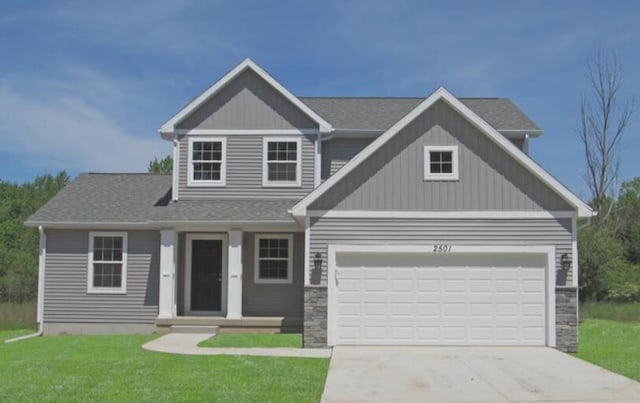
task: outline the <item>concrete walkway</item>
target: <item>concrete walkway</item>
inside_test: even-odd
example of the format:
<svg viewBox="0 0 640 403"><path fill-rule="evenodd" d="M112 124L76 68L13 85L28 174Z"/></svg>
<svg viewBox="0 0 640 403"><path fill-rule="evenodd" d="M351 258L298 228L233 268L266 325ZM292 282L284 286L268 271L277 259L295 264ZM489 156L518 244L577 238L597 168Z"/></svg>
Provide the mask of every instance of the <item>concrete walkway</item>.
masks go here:
<svg viewBox="0 0 640 403"><path fill-rule="evenodd" d="M640 383L550 348L540 347L356 347L339 346L334 347L322 402L546 402L640 402Z"/></svg>
<svg viewBox="0 0 640 403"><path fill-rule="evenodd" d="M199 343L212 337L214 334L200 333L196 334L192 333L171 333L153 340L143 345L144 349L151 351L187 355L239 355L260 356L283 357L322 358L327 358L331 357L332 349L313 349L291 348L212 348L198 347Z"/></svg>

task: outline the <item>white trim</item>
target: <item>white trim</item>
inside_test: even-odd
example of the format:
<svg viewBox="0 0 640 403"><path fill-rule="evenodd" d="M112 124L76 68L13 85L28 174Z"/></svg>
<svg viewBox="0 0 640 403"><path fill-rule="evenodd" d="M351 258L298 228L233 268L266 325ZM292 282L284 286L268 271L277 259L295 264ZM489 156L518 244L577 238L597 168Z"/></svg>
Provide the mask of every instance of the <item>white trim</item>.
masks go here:
<svg viewBox="0 0 640 403"><path fill-rule="evenodd" d="M254 284L293 284L293 234L255 234L254 257ZM259 250L259 245L261 239L287 239L288 241L287 275L287 279L263 279L259 278L260 261Z"/></svg>
<svg viewBox="0 0 640 403"><path fill-rule="evenodd" d="M300 138L274 137L263 137L262 169L262 187L301 187L302 179L301 180L302 168L302 143ZM295 142L297 147L296 154L296 181L268 181L268 144L272 142ZM283 163L291 163L291 161L271 161L274 163L282 162Z"/></svg>
<svg viewBox="0 0 640 403"><path fill-rule="evenodd" d="M572 229L571 227L572 233L572 284L574 287L578 287L579 266L578 245L578 241L577 218L573 216L572 221Z"/></svg>
<svg viewBox="0 0 640 403"><path fill-rule="evenodd" d="M160 230L160 273L159 286L158 319L169 319L174 317L174 313L175 299L174 301L176 283L175 280L175 264L177 237L176 231L172 230Z"/></svg>
<svg viewBox="0 0 640 403"><path fill-rule="evenodd" d="M37 321L42 328L43 319L44 315L44 293L45 281L46 259L46 234L43 227L41 226L38 228L39 232L39 247L38 270L38 281L37 304Z"/></svg>
<svg viewBox="0 0 640 403"><path fill-rule="evenodd" d="M321 181L321 173L322 161L321 157L322 147L322 141L321 136L319 133L314 143L314 152L315 150L314 159L314 188L320 185Z"/></svg>
<svg viewBox="0 0 640 403"><path fill-rule="evenodd" d="M550 347L556 347L555 300L555 282L556 270L554 246L523 245L519 246L501 245L452 245L451 253L485 253L489 254L506 253L539 254L546 254L547 258L546 287L546 345ZM337 275L336 270L336 252L359 252L386 253L393 252L400 253L404 252L411 253L431 253L435 254L433 244L417 245L386 245L382 244L354 245L337 245L329 244L328 249L328 278L327 325L327 344L333 347L336 343L336 322L334 318L337 311L336 290Z"/></svg>
<svg viewBox="0 0 640 403"><path fill-rule="evenodd" d="M424 148L423 161L424 159L424 181L455 181L459 180L459 165L458 146L444 146L426 145ZM430 156L432 151L435 152L451 152L452 156L452 173L432 173L430 163L431 163Z"/></svg>
<svg viewBox="0 0 640 403"><path fill-rule="evenodd" d="M188 149L187 180L187 186L192 187L222 187L226 186L226 161L227 141L226 137L192 137L188 139ZM221 165L220 170L220 180L197 180L193 179L193 142L217 142L221 143L221 161L213 160L207 162L214 162L212 163L220 162Z"/></svg>
<svg viewBox="0 0 640 403"><path fill-rule="evenodd" d="M451 94L445 88L440 87L420 104L378 138L371 143L333 175L292 208L292 213L296 216L302 216L306 214L307 207L325 192L360 164L426 110L441 99L458 112L506 152L552 189L560 196L577 210L579 217L590 217L595 214L590 207L548 173L522 151Z"/></svg>
<svg viewBox="0 0 640 403"><path fill-rule="evenodd" d="M227 309L226 318L231 319L240 319L242 316L242 302L243 296L242 291L243 283L243 265L242 261L243 245L243 231L238 229L233 229L228 232L228 255L227 304Z"/></svg>
<svg viewBox="0 0 640 403"><path fill-rule="evenodd" d="M207 234L203 233L197 234L192 233L185 235L186 250L185 251L185 273L184 296L184 310L186 315L224 315L227 307L227 279L228 267L227 254L228 250L227 241L227 234ZM222 240L222 273L221 296L221 311L192 311L191 308L192 258L192 240Z"/></svg>
<svg viewBox="0 0 640 403"><path fill-rule="evenodd" d="M193 100L169 120L160 127L160 133L172 133L177 125L195 110L243 72L248 69L252 70L284 96L289 101L318 124L321 132L329 132L333 129L331 125L296 97L254 62L248 57L214 84Z"/></svg>
<svg viewBox="0 0 640 403"><path fill-rule="evenodd" d="M389 210L381 211L347 210L309 210L306 216L313 217L338 218L388 218L411 219L547 219L570 218L575 217L576 213L572 211L508 211L510 210L496 211L491 210L483 211L394 211Z"/></svg>
<svg viewBox="0 0 640 403"><path fill-rule="evenodd" d="M301 227L292 220L273 220L231 221L227 220L211 221L159 221L154 221L134 223L118 222L46 222L28 222L24 224L28 227L44 226L48 229L70 229L105 230L124 230L161 229L169 227L182 228L196 228L199 230L205 229L226 232L231 228L235 228L241 226L252 230L271 231L299 231Z"/></svg>
<svg viewBox="0 0 640 403"><path fill-rule="evenodd" d="M193 135L197 136L204 135L231 135L235 136L240 135L317 135L320 131L316 128L311 128L309 129L178 129L173 132L177 135Z"/></svg>
<svg viewBox="0 0 640 403"><path fill-rule="evenodd" d="M179 197L179 151L180 143L177 139L173 139L173 157L172 176L173 174L172 181L172 200L177 201Z"/></svg>
<svg viewBox="0 0 640 403"><path fill-rule="evenodd" d="M106 232L90 231L89 236L88 261L87 293L92 294L126 294L127 290L127 280L128 240L128 236L127 232L116 232L110 231ZM121 261L114 261L114 263L121 263L122 267L121 272L121 287L96 287L93 285L94 273L94 262L93 258L94 246L94 237L122 237L122 257Z"/></svg>
<svg viewBox="0 0 640 403"><path fill-rule="evenodd" d="M310 247L311 241L310 243L311 237L310 230L310 216L307 215L305 218L304 244L304 285L310 285Z"/></svg>

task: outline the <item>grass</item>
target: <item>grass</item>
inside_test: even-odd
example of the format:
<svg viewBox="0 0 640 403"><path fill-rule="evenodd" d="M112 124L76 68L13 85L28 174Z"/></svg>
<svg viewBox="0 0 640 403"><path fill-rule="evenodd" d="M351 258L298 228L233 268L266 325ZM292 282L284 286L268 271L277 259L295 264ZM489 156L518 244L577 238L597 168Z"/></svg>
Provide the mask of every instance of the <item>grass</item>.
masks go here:
<svg viewBox="0 0 640 403"><path fill-rule="evenodd" d="M36 317L36 304L35 300L30 302L22 303L0 303L0 330L27 329L35 329Z"/></svg>
<svg viewBox="0 0 640 403"><path fill-rule="evenodd" d="M575 356L640 382L640 323L625 323L599 319L586 319L580 326L579 352Z"/></svg>
<svg viewBox="0 0 640 403"><path fill-rule="evenodd" d="M246 333L244 334L223 334L215 336L200 343L199 347L237 347L241 348L246 347L277 347L298 348L302 347L302 334L254 334Z"/></svg>
<svg viewBox="0 0 640 403"><path fill-rule="evenodd" d="M631 322L640 323L640 303L621 303L587 302L580 305L580 320L595 319L602 319L623 322Z"/></svg>
<svg viewBox="0 0 640 403"><path fill-rule="evenodd" d="M316 402L320 400L329 363L329 359L236 356L185 356L150 352L142 349L141 345L155 337L151 335L126 335L122 336L59 336L41 337L10 344L0 344L0 401L75 401L118 402L122 401L163 402L167 401L274 402L288 401L303 402ZM12 337L17 331L0 332L0 339Z"/></svg>

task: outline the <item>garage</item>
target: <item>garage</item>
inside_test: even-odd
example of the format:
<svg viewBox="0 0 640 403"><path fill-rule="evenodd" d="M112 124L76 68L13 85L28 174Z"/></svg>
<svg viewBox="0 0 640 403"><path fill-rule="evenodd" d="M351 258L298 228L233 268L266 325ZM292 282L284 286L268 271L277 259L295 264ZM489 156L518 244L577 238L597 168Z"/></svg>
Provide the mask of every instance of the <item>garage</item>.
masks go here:
<svg viewBox="0 0 640 403"><path fill-rule="evenodd" d="M359 245L345 246L331 245L329 249L328 342L332 345L555 345L555 315L552 308L554 253L553 247L496 247L433 245L420 247Z"/></svg>

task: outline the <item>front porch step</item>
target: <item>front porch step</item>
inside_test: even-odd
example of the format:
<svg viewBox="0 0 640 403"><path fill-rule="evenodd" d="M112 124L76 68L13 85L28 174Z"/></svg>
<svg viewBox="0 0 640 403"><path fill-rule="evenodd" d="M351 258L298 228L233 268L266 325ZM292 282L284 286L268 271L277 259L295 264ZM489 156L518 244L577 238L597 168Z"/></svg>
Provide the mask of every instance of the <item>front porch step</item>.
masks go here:
<svg viewBox="0 0 640 403"><path fill-rule="evenodd" d="M207 334L218 335L219 326L208 326L186 325L171 325L168 333L179 333L202 334Z"/></svg>

